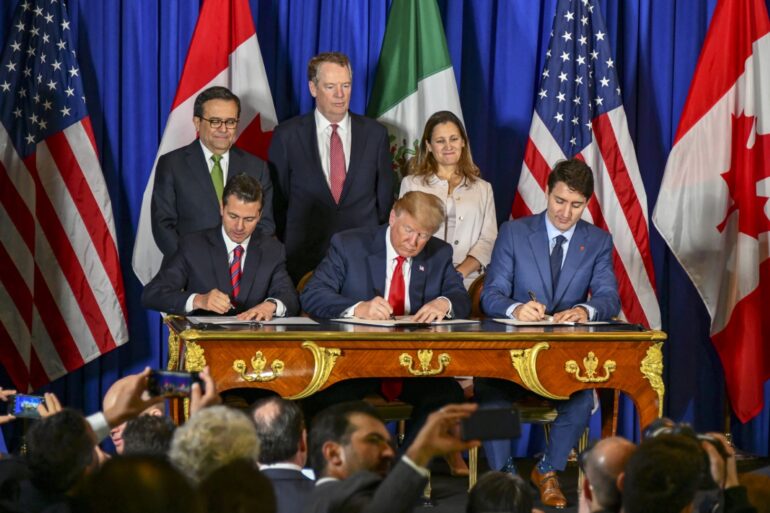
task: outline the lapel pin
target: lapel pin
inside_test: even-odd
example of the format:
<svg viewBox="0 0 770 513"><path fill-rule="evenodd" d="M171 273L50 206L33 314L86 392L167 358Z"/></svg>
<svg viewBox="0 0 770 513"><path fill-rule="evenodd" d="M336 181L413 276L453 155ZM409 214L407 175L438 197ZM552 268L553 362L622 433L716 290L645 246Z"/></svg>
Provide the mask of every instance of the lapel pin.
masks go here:
<svg viewBox="0 0 770 513"><path fill-rule="evenodd" d="M584 245L580 245L579 249L581 250L579 251L584 251L585 247Z"/></svg>
<svg viewBox="0 0 770 513"><path fill-rule="evenodd" d="M424 266L423 265L419 265L418 267L419 271L424 272L425 270Z"/></svg>

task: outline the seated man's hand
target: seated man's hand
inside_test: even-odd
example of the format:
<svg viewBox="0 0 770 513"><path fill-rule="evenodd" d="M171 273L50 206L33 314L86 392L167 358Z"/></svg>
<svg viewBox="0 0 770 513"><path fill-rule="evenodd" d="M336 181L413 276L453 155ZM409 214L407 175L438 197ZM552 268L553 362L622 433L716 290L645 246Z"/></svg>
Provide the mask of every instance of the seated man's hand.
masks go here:
<svg viewBox="0 0 770 513"><path fill-rule="evenodd" d="M554 322L576 322L583 323L588 321L588 313L586 309L577 305L576 307L556 313L553 317Z"/></svg>
<svg viewBox="0 0 770 513"><path fill-rule="evenodd" d="M415 322L422 322L429 323L438 320L444 319L448 313L451 306L450 302L443 298L437 298L427 303L412 316L412 320Z"/></svg>
<svg viewBox="0 0 770 513"><path fill-rule="evenodd" d="M388 301L381 296L377 296L370 300L359 303L354 310L354 316L358 318L364 319L379 320L388 319L392 316L393 312L392 308Z"/></svg>
<svg viewBox="0 0 770 513"><path fill-rule="evenodd" d="M425 467L433 457L457 451L464 451L481 445L480 441L462 441L459 437L457 427L461 419L469 417L478 408L478 404L472 403L464 404L450 404L430 414L425 423L417 435L412 445L407 449L406 454L413 462L420 466Z"/></svg>
<svg viewBox="0 0 770 513"><path fill-rule="evenodd" d="M0 388L0 401L7 402L8 398L12 395L16 395L16 390L10 389L2 390L4 389ZM11 414L5 415L0 415L0 425L7 423L15 419L15 416Z"/></svg>
<svg viewBox="0 0 770 513"><path fill-rule="evenodd" d="M265 321L271 320L275 313L277 307L274 303L265 301L237 315L237 319L242 320Z"/></svg>
<svg viewBox="0 0 770 513"><path fill-rule="evenodd" d="M103 413L106 420L109 426L114 427L139 415L149 407L164 400L164 396L157 396L144 399L143 394L147 389L148 380L151 370L148 366L141 373L133 375L126 376L123 380L117 393L115 402L110 406L104 408Z"/></svg>
<svg viewBox="0 0 770 513"><path fill-rule="evenodd" d="M534 321L541 321L545 316L545 305L536 301L529 301L529 302L520 304L513 312L513 316L516 320L529 322Z"/></svg>
<svg viewBox="0 0 770 513"><path fill-rule="evenodd" d="M45 418L53 415L61 411L62 407L57 397L54 393L45 393L44 396L45 401L37 406L37 410L41 417Z"/></svg>
<svg viewBox="0 0 770 513"><path fill-rule="evenodd" d="M205 294L197 294L193 300L193 309L201 309L221 314L228 312L232 307L230 299L228 295L216 289L213 289Z"/></svg>
<svg viewBox="0 0 770 513"><path fill-rule="evenodd" d="M190 396L190 416L204 408L221 403L221 399L217 392L216 386L214 381L210 374L209 367L207 366L199 373L199 377L203 380L205 390L201 390L200 383L193 383Z"/></svg>

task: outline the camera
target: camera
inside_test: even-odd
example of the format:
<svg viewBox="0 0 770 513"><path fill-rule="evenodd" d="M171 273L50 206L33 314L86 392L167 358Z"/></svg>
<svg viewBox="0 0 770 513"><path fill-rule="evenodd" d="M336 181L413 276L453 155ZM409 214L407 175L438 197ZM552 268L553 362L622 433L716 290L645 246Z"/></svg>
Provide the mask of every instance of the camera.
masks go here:
<svg viewBox="0 0 770 513"><path fill-rule="evenodd" d="M176 397L189 397L192 385L197 382L203 388L203 383L197 373L157 370L152 370L148 378L148 392L153 396Z"/></svg>

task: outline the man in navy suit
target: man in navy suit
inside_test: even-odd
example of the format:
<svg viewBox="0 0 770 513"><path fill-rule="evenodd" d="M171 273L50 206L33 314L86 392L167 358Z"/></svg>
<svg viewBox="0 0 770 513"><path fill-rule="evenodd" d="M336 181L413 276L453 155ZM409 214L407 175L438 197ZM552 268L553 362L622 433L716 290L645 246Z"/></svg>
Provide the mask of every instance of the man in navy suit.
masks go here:
<svg viewBox="0 0 770 513"><path fill-rule="evenodd" d="M593 192L593 177L591 169L578 158L559 162L548 176L546 212L509 222L501 226L481 296L481 304L486 315L499 318L506 317L526 321L539 321L552 314L554 322L608 320L619 312L620 304L612 260L613 243L610 234L580 219ZM588 424L593 402L592 390L576 392L567 400L557 404L558 416L551 427L550 442L545 454L533 470L531 480L539 487L542 502L548 506L565 507L566 500L560 489L556 472L565 469L569 453ZM521 388L509 381L477 379L476 394L481 403L510 399L521 394Z"/></svg>
<svg viewBox="0 0 770 513"><path fill-rule="evenodd" d="M271 396L258 401L252 409L252 418L256 426L260 445L259 464L260 470L271 482L275 491L277 506L277 513L293 513L301 511L314 488L314 482L301 472L307 461L308 449L307 432L301 410L295 403L276 396Z"/></svg>
<svg viewBox="0 0 770 513"><path fill-rule="evenodd" d="M195 98L193 123L200 138L188 145L161 156L157 164L151 204L151 224L154 238L165 259L169 258L177 249L180 237L186 234L219 226L222 190L230 177L242 172L258 180L262 189L262 209L259 225L264 234L271 235L275 230L272 202L272 185L267 164L257 157L232 146L235 139L237 126L241 110L239 98L225 87L216 86L204 90Z"/></svg>
<svg viewBox="0 0 770 513"><path fill-rule="evenodd" d="M348 112L351 90L352 73L348 57L340 52L318 54L308 64L308 83L311 95L316 99L316 109L311 113L293 118L280 124L274 131L269 154L274 173L273 180L276 186L275 209L278 237L286 244L288 270L296 284L305 273L314 269L326 253L332 235L343 230L360 227L377 226L386 221L393 201L393 180L387 130L376 121Z"/></svg>
<svg viewBox="0 0 770 513"><path fill-rule="evenodd" d="M432 235L444 220L443 202L434 195L413 190L396 201L390 214L388 225L344 231L333 236L327 256L318 266L301 294L302 308L312 316L326 319L346 317L366 319L389 319L392 314L412 314L415 322L430 322L446 318L463 318L470 314L471 304L460 275L452 265L452 247ZM414 405L413 422L408 430L407 439L411 439L430 412L452 402L464 402L462 391L454 379L412 378L404 380L403 387L386 385L380 389L388 399L399 398ZM374 380L353 380L339 383L306 400L306 412L319 409L339 401L358 399L377 391L378 382ZM401 291L401 304L396 298L399 287Z"/></svg>
<svg viewBox="0 0 770 513"><path fill-rule="evenodd" d="M232 313L244 320L269 320L274 316L295 315L299 308L296 292L285 268L285 254L282 244L258 229L263 190L257 180L245 174L240 174L230 179L224 189L220 226L187 235L180 240L178 250L169 258L165 259L158 274L145 286L142 295L143 307L184 316L196 311L220 314Z"/></svg>

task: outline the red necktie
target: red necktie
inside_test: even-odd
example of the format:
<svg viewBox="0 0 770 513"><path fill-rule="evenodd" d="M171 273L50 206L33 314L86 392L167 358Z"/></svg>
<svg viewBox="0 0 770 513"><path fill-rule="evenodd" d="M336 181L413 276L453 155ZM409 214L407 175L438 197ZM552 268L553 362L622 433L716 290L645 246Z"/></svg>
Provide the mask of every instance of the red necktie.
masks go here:
<svg viewBox="0 0 770 513"><path fill-rule="evenodd" d="M403 315L405 310L405 282L403 272L403 264L406 258L402 256L398 256L396 260L396 264L392 275L388 297L388 301L393 310L393 314L397 316ZM385 378L381 381L380 388L381 392L387 401L394 401L400 394L403 387L403 381L398 378Z"/></svg>
<svg viewBox="0 0 770 513"><path fill-rule="evenodd" d="M232 293L233 299L238 297L240 290L240 283L242 271L241 270L241 258L244 250L242 246L238 245L233 249L233 258L230 267L230 275L232 287Z"/></svg>
<svg viewBox="0 0 770 513"><path fill-rule="evenodd" d="M343 145L340 137L337 132L338 124L331 124L332 132L330 139L330 186L332 194L336 203L339 203L346 175L345 164L345 158Z"/></svg>

